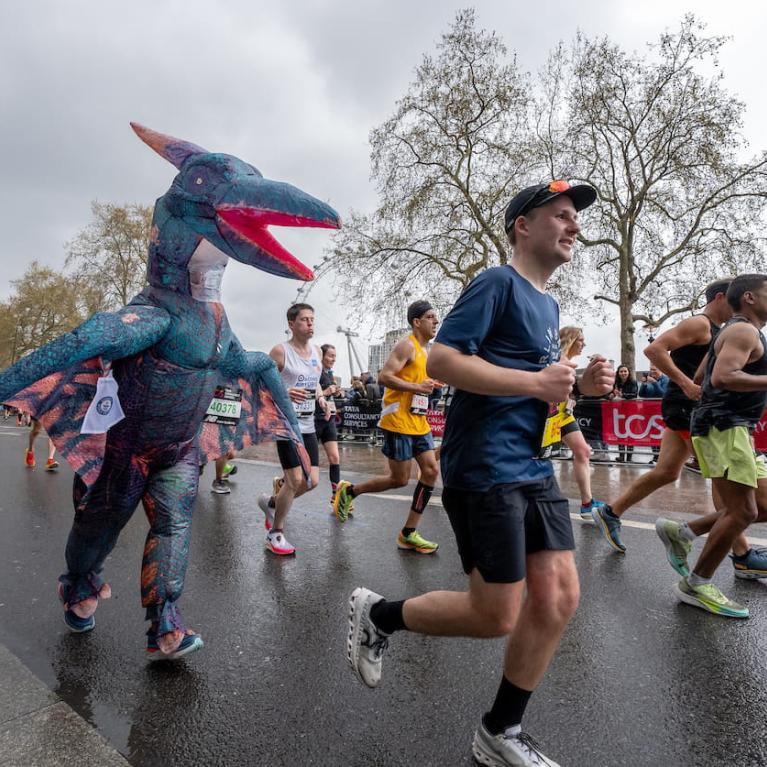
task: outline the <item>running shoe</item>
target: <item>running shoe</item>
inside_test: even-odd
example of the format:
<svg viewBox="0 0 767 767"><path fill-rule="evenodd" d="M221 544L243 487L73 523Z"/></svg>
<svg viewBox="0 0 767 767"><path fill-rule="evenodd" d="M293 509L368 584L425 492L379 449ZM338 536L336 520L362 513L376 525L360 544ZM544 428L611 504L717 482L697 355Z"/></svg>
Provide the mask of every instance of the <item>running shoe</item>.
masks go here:
<svg viewBox="0 0 767 767"><path fill-rule="evenodd" d="M605 502L597 500L592 498L589 504L581 504L580 509L580 516L583 521L594 522L593 513L594 509L606 506Z"/></svg>
<svg viewBox="0 0 767 767"><path fill-rule="evenodd" d="M399 549L406 550L412 550L422 554L431 554L437 551L439 544L425 539L419 534L417 529L405 536L400 530L397 540L397 545Z"/></svg>
<svg viewBox="0 0 767 767"><path fill-rule="evenodd" d="M597 527L611 546L621 553L625 552L626 548L622 541L620 536L621 524L620 519L612 515L609 511L610 507L606 504L596 508L592 511L592 515Z"/></svg>
<svg viewBox="0 0 767 767"><path fill-rule="evenodd" d="M681 535L682 524L665 518L658 518L655 523L655 529L658 536L665 546L668 562L676 572L685 578L690 575L687 558L692 548L692 543Z"/></svg>
<svg viewBox="0 0 767 767"><path fill-rule="evenodd" d="M231 491L228 485L225 481L217 479L213 481L211 488L211 492L218 494L229 494Z"/></svg>
<svg viewBox="0 0 767 767"><path fill-rule="evenodd" d="M274 507L269 505L271 498L268 494L264 493L258 497L258 505L265 515L264 527L268 532L273 526L275 510Z"/></svg>
<svg viewBox="0 0 767 767"><path fill-rule="evenodd" d="M746 554L741 557L733 554L730 555L734 569L734 573L736 577L744 579L758 579L767 578L767 548L752 548Z"/></svg>
<svg viewBox="0 0 767 767"><path fill-rule="evenodd" d="M724 617L739 618L749 618L749 609L729 599L713 584L709 583L698 586L691 586L685 577L677 585L677 595L680 600L685 603Z"/></svg>
<svg viewBox="0 0 767 767"><path fill-rule="evenodd" d="M157 637L155 632L150 629L147 633L147 648L146 652L150 662L165 660L175 660L205 647L202 638L199 634L192 632L188 632L184 637L181 643L175 651L166 654L162 651L157 643Z"/></svg>
<svg viewBox="0 0 767 767"><path fill-rule="evenodd" d="M33 450L27 450L25 457L25 465L30 468L35 467L35 456Z"/></svg>
<svg viewBox="0 0 767 767"><path fill-rule="evenodd" d="M222 473L222 479L225 480L234 475L237 474L238 468L235 464L227 463L224 466Z"/></svg>
<svg viewBox="0 0 767 767"><path fill-rule="evenodd" d="M348 490L352 483L342 479L338 484L333 502L333 510L338 520L342 523L346 522L353 509L353 499Z"/></svg>
<svg viewBox="0 0 767 767"><path fill-rule="evenodd" d="M280 556L287 556L294 555L296 550L287 540L282 532L272 532L271 530L266 534L265 543L266 548L273 553Z"/></svg>
<svg viewBox="0 0 767 767"><path fill-rule="evenodd" d="M352 593L349 600L347 649L347 657L356 676L368 687L375 688L380 682L383 656L388 647L390 635L377 628L370 618L370 611L372 606L383 600L382 596L363 587L358 587Z"/></svg>
<svg viewBox="0 0 767 767"><path fill-rule="evenodd" d="M560 767L560 765L544 755L536 741L529 735L518 730L518 727L510 728L503 733L494 736L486 728L482 722L475 733L472 750L477 763L491 767L505 767L509 765L516 767Z"/></svg>
<svg viewBox="0 0 767 767"><path fill-rule="evenodd" d="M56 460L51 458L52 459L47 459L45 467L45 471L55 471L59 468L59 464Z"/></svg>
<svg viewBox="0 0 767 767"><path fill-rule="evenodd" d="M71 610L65 610L63 618L66 625L74 633L85 633L94 629L95 625L95 616L93 615L87 618L82 618L78 616Z"/></svg>

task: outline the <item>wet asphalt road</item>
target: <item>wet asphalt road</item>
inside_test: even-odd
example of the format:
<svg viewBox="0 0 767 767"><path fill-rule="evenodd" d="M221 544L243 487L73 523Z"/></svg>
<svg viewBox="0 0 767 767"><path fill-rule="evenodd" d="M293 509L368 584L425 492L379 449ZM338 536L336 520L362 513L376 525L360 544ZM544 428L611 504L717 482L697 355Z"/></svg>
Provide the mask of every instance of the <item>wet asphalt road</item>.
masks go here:
<svg viewBox="0 0 767 767"><path fill-rule="evenodd" d="M146 665L143 615L139 603L138 575L146 523L140 508L125 530L105 569L115 597L100 606L94 633L74 636L65 629L54 593L71 516L71 471L65 466L57 475L22 468L25 431L0 424L0 640L137 767L187 765L471 765L470 742L479 717L492 700L501 674L503 641L426 638L403 633L393 637L380 688L371 692L354 679L345 659L346 601L351 590L362 583L394 599L437 588L461 589L465 583L446 518L438 506L428 509L421 532L441 542L439 554L429 558L397 551L393 540L406 512L407 501L369 496L358 501L357 517L341 528L329 513L327 475L318 490L295 503L286 532L299 551L294 559L278 559L263 549L263 519L254 498L270 484L271 466L241 463L229 497L210 494L210 468L201 482L188 577L182 607L189 624L204 634L205 649L180 663ZM652 530L625 527L626 557L611 553L592 526L574 522L583 595L581 605L547 677L527 708L526 727L564 767L767 764L767 583L735 581L727 564L715 579L727 594L751 607L752 619L739 622L719 619L676 602L671 591L676 579Z"/></svg>

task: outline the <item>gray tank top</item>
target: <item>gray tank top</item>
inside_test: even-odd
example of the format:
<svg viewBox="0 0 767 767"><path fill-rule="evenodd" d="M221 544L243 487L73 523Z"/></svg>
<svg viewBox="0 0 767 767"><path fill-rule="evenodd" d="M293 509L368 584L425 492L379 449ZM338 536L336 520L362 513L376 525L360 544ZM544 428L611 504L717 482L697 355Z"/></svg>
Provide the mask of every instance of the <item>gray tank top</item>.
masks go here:
<svg viewBox="0 0 767 767"><path fill-rule="evenodd" d="M285 362L281 375L286 388L302 388L308 390L311 395L302 403L292 402L297 415L301 434L315 433L314 413L315 407L315 394L322 370L321 361L322 357L319 347L311 346L311 355L307 358L302 357L291 344L284 341L281 345L284 352Z"/></svg>

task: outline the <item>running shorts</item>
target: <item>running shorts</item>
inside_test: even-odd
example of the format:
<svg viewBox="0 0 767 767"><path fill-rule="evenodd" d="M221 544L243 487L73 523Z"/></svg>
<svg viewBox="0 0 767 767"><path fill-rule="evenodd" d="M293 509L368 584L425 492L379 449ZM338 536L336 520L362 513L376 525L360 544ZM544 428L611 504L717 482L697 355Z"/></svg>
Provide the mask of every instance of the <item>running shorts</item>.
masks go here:
<svg viewBox="0 0 767 767"><path fill-rule="evenodd" d="M281 467L284 469L291 469L300 467L301 463L295 443L289 440L277 440L276 444ZM304 444L310 459L311 466L315 467L319 465L319 446L316 434L311 433L302 434Z"/></svg>
<svg viewBox="0 0 767 767"><path fill-rule="evenodd" d="M662 415L666 428L679 433L685 439L690 439L690 424L694 403L690 401L668 401L664 398L661 403L661 409Z"/></svg>
<svg viewBox="0 0 767 767"><path fill-rule="evenodd" d="M548 550L573 550L575 547L568 501L563 497L553 475L534 482L502 484L494 486L486 491L471 491L448 488L443 488L442 501L454 532L464 571L468 574L476 567L487 583L511 583L523 580L526 576L526 556L537 552Z"/></svg>
<svg viewBox="0 0 767 767"><path fill-rule="evenodd" d="M692 443L704 478L725 478L733 482L756 488L759 480L767 479L767 467L763 456L755 453L751 436L746 426L736 426L722 431L712 426L707 436L692 436Z"/></svg>
<svg viewBox="0 0 767 767"><path fill-rule="evenodd" d="M384 437L382 452L388 458L398 462L410 460L424 452L434 449L433 437L430 431L422 435L409 435L382 429Z"/></svg>
<svg viewBox="0 0 767 767"><path fill-rule="evenodd" d="M334 414L328 421L323 418L315 419L315 432L320 443L324 444L328 442L337 442L338 438L336 422Z"/></svg>

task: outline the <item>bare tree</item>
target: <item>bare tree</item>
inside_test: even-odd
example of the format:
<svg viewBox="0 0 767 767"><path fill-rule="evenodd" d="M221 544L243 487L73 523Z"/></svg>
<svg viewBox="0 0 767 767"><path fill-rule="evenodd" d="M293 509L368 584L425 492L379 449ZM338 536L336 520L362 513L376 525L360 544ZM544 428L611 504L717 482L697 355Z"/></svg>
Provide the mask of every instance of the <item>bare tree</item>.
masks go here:
<svg viewBox="0 0 767 767"><path fill-rule="evenodd" d="M520 72L496 34L476 29L473 10L461 11L438 45L436 57L425 56L405 96L397 104L394 114L370 134L372 174L380 196L379 208L371 215L352 212L319 270L320 276L334 270L339 288L356 309L369 313L389 315L414 297L427 296L438 305L448 305L478 272L490 266L507 263L510 256L502 224L502 214L509 197L509 184L527 172L531 156L529 79Z"/></svg>
<svg viewBox="0 0 767 767"><path fill-rule="evenodd" d="M83 282L99 293L100 299L92 309L115 309L128 303L146 284L146 262L151 230L152 208L138 204L118 205L107 203L92 202L93 221L81 231L68 246L69 252L66 263Z"/></svg>
<svg viewBox="0 0 767 767"><path fill-rule="evenodd" d="M647 55L625 52L607 38L591 40L580 33L569 50L562 46L551 56L541 81L537 128L542 150L550 173L592 184L599 192L598 204L586 214L587 227L580 241L587 247L578 254L569 276L572 284L595 286L597 299L619 308L622 361L633 369L635 322L657 327L675 315L695 309L706 282L742 271L763 271L757 266L763 261L762 214L767 185L767 154L743 161L747 146L741 132L745 105L725 90L716 58L725 38L702 36L703 25L687 15L676 33L663 34Z"/></svg>

